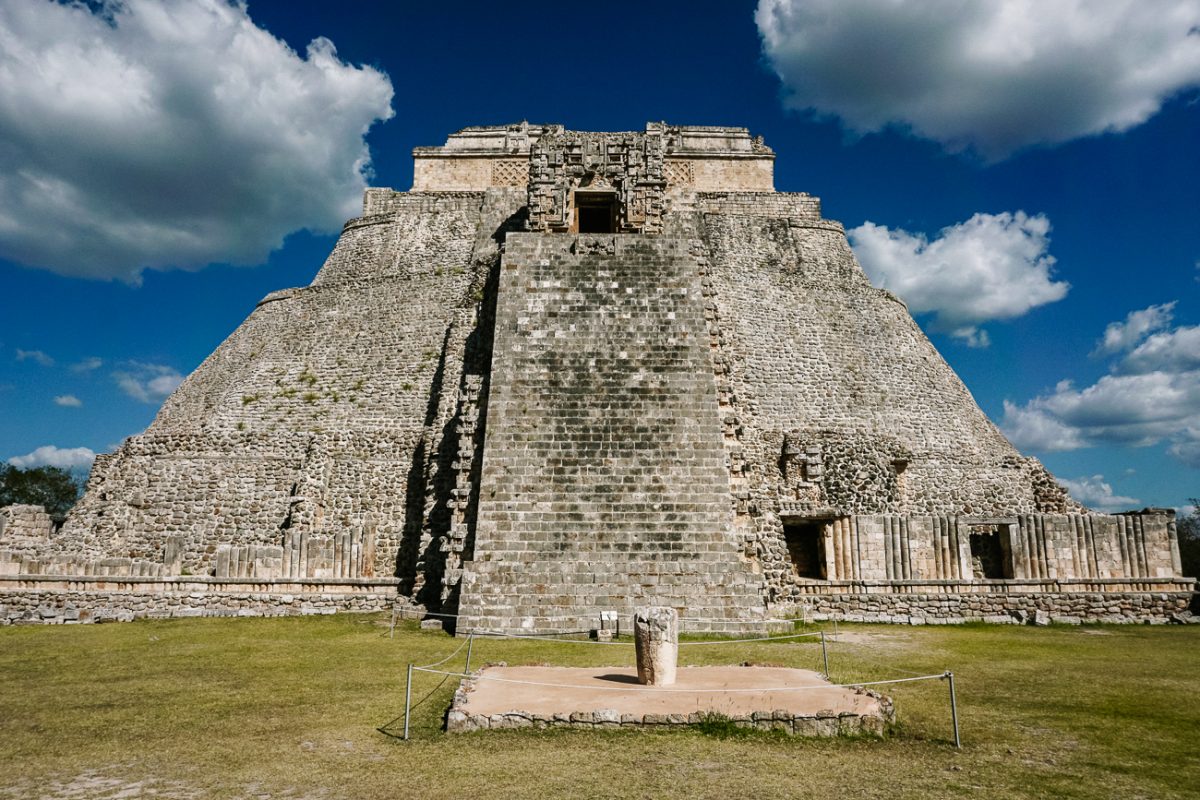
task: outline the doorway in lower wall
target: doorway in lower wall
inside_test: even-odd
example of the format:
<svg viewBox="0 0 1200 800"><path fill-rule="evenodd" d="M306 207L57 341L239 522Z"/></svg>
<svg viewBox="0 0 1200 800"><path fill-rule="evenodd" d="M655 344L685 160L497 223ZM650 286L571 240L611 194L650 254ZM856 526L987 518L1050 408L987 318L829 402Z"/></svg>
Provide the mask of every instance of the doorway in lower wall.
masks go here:
<svg viewBox="0 0 1200 800"><path fill-rule="evenodd" d="M1010 579L1014 577L1011 549L1009 525L970 525L969 540L973 578L977 580L998 579Z"/></svg>
<svg viewBox="0 0 1200 800"><path fill-rule="evenodd" d="M824 580L828 579L826 563L824 528L826 523L822 521L804 520L806 521L785 521L783 526L784 536L793 569L797 577L811 579Z"/></svg>

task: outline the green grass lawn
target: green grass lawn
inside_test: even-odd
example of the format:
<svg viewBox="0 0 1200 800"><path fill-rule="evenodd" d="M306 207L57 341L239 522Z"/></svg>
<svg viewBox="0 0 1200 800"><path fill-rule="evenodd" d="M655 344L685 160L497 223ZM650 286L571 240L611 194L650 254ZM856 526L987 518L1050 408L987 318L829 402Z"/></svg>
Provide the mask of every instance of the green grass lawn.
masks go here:
<svg viewBox="0 0 1200 800"><path fill-rule="evenodd" d="M462 798L651 797L876 797L883 798L1000 797L1192 798L1200 791L1200 709L1195 684L1200 627L938 627L842 626L841 642L830 643L831 671L839 683L953 669L957 678L964 748L952 749L946 683L935 681L887 687L898 704L899 729L887 739L804 740L763 733L725 738L700 732L587 731L507 731L448 736L439 731L454 683L420 673L414 684L413 740L405 743L377 731L402 713L405 666L439 660L460 642L406 622L388 639L386 618L339 615L280 619L199 619L93 626L0 628L0 797ZM475 644L474 664L502 660L512 664L631 665L632 648L483 639ZM819 669L820 645L804 640L682 648L681 663L762 663Z"/></svg>

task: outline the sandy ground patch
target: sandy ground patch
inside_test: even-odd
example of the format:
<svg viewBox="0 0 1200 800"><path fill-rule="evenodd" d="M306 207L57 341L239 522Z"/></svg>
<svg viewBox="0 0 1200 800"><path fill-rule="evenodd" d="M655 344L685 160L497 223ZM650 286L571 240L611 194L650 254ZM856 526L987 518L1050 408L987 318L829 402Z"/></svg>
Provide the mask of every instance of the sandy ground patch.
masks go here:
<svg viewBox="0 0 1200 800"><path fill-rule="evenodd" d="M460 709L468 714L499 714L517 710L542 715L611 709L623 714L686 714L705 710L730 715L783 709L799 716L829 709L835 713L879 714L879 701L872 696L834 686L814 671L776 667L709 666L679 668L676 683L669 687L649 687L638 684L635 670L628 667L487 667L467 697L467 703Z"/></svg>

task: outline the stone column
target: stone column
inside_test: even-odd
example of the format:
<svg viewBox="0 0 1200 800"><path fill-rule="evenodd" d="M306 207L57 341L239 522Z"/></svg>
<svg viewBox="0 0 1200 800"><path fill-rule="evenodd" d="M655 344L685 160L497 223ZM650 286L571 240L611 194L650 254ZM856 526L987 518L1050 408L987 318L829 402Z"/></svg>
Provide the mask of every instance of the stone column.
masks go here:
<svg viewBox="0 0 1200 800"><path fill-rule="evenodd" d="M181 575L182 570L183 558L186 542L184 535L174 534L167 537L164 545L163 562L163 574L173 576Z"/></svg>
<svg viewBox="0 0 1200 800"><path fill-rule="evenodd" d="M675 684L678 646L678 614L674 608L658 606L641 609L635 614L634 629L637 669L639 682L645 685L662 686Z"/></svg>

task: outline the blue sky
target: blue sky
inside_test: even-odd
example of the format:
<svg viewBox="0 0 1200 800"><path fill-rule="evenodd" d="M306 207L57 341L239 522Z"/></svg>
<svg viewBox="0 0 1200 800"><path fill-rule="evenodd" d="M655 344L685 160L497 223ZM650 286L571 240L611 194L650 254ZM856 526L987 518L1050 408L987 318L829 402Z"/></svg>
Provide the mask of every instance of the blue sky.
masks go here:
<svg viewBox="0 0 1200 800"><path fill-rule="evenodd" d="M247 7L203 0L69 6L36 0L0 1L0 459L79 466L146 427L166 394L237 326L266 292L310 282L367 184L405 189L411 184L411 147L439 143L461 126L531 120L594 130L640 129L646 121L747 126L777 151L776 187L821 196L826 216L843 222L871 279L903 295L926 331L993 420L1093 507L1183 506L1200 486L1200 0L1092 2L1085 18L1075 3L840 0L501 5L251 1Z"/></svg>

